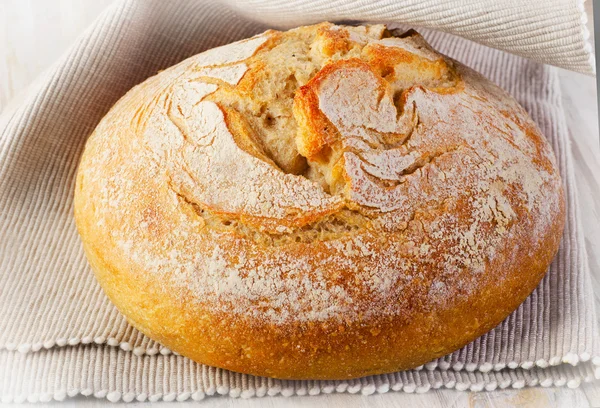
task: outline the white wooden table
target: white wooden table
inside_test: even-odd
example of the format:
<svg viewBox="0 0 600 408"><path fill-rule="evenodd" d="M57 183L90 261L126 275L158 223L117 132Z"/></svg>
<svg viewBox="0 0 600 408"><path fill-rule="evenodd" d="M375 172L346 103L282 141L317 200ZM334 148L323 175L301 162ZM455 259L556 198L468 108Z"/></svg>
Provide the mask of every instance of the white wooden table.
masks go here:
<svg viewBox="0 0 600 408"><path fill-rule="evenodd" d="M12 100L44 70L54 62L112 0L0 0L0 111ZM207 398L200 404L206 408L246 407L411 407L417 408L458 407L578 407L600 407L600 382L583 385L578 389L558 388L530 388L477 393L448 390L434 390L424 394L389 393L369 396L342 394L307 397L270 397L245 400L222 397ZM595 78L561 70L560 75L563 100L570 132L580 204L582 212L585 238L596 297L597 310L600 310L600 154L598 124L598 115ZM59 404L63 406L89 407L107 404L106 400L79 397ZM590 18L592 1L587 1L586 6ZM193 403L175 403L182 408ZM169 403L153 403L161 406Z"/></svg>

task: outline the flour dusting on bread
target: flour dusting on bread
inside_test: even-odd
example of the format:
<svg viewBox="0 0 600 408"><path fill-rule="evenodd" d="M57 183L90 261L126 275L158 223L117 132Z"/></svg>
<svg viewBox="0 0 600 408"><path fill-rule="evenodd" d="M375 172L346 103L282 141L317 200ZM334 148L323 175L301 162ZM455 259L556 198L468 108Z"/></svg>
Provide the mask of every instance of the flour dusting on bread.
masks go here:
<svg viewBox="0 0 600 408"><path fill-rule="evenodd" d="M94 214L99 240L105 235L115 248L105 257L130 263L177 288L168 294L184 301L192 292L197 307L258 322L285 325L291 322L362 322L415 315L466 298L509 275L489 273L510 262L511 250L525 244L533 255L551 235L557 212L563 206L560 179L549 147L523 109L505 93L474 72L432 50L416 32L394 38L383 26L345 27L326 23L283 33L269 31L254 38L207 51L148 81L146 86L158 90L148 96L138 87L120 103L132 112L101 123L92 140L95 151L81 171L85 185L96 185L95 204L87 209Z"/></svg>
<svg viewBox="0 0 600 408"><path fill-rule="evenodd" d="M249 39L240 41L223 46L211 49L190 58L198 67L205 67L218 65L222 65L239 62L247 59L254 55L258 48L266 42L269 38L269 36L263 34Z"/></svg>
<svg viewBox="0 0 600 408"><path fill-rule="evenodd" d="M237 85L242 77L246 72L248 68L245 64L241 63L242 64L229 65L227 66L209 67L202 68L197 71L197 79L204 77L212 78L224 81L232 85Z"/></svg>

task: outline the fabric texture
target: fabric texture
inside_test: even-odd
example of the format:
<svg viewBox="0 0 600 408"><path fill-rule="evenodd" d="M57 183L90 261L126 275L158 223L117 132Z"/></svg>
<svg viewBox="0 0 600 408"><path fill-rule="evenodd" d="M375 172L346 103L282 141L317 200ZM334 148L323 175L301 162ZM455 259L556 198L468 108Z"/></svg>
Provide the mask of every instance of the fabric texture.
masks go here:
<svg viewBox="0 0 600 408"><path fill-rule="evenodd" d="M584 8L584 0L556 0L534 1L510 0L372 0L292 0L283 2L267 0L225 0L245 16L275 27L287 28L329 20L382 22L399 21L416 27L431 28L461 36L491 47L504 50L544 63L589 74L595 73L595 61L589 41L590 34L586 27L587 17Z"/></svg>
<svg viewBox="0 0 600 408"><path fill-rule="evenodd" d="M207 395L256 396L349 392L424 391L439 387L476 390L541 385L572 386L600 377L600 351L590 278L580 222L572 162L556 69L438 31L419 29L434 48L476 69L512 94L532 116L553 147L565 185L567 204L567 222L560 250L543 281L531 296L497 328L456 352L413 370L346 381L284 381L239 374L198 364L169 351L131 327L103 293L87 263L74 225L72 198L78 161L87 137L105 113L130 88L156 72L200 51L264 31L267 27L219 3L198 1L122 0L112 5L31 91L19 107L0 116L0 348L0 395L2 402L58 400L81 393L114 400L173 400L200 399ZM266 4L258 1L245 3L246 10ZM371 19L372 15L356 12L356 18ZM323 19L328 13L324 4L319 9ZM292 24L292 17L285 17L284 24ZM310 0L296 2L314 4Z"/></svg>

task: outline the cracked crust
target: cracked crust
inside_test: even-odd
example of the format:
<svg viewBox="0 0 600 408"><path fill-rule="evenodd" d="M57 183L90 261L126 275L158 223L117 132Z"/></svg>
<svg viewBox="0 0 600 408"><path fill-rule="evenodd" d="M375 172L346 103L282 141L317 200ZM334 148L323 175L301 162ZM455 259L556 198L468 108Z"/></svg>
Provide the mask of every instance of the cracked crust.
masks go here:
<svg viewBox="0 0 600 408"><path fill-rule="evenodd" d="M79 167L75 196L75 218L89 261L106 293L135 327L173 350L199 362L246 373L292 379L342 379L412 368L455 350L494 327L527 297L543 276L557 250L564 225L564 200L561 182L550 147L525 111L507 94L475 72L433 50L416 32L390 33L384 26L346 27L325 23L283 32L272 31L194 56L136 86L115 105L90 137Z"/></svg>

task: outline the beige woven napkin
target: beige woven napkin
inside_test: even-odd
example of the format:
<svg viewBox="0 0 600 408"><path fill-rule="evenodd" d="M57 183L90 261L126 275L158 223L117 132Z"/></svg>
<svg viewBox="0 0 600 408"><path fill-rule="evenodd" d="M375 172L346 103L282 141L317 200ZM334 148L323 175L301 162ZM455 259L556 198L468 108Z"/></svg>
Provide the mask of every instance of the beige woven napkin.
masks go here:
<svg viewBox="0 0 600 408"><path fill-rule="evenodd" d="M0 116L0 396L3 401L44 401L82 394L117 400L183 400L221 393L236 396L311 394L335 392L385 392L389 390L420 391L441 387L476 390L539 385L576 386L599 375L600 353L590 280L577 205L573 171L556 69L436 31L421 30L433 46L481 72L513 94L531 114L553 146L565 184L567 200L567 224L560 251L541 284L519 309L492 331L457 352L414 370L347 381L283 381L238 374L201 365L170 352L132 328L102 293L84 257L72 218L72 194L77 163L87 136L113 103L135 84L150 75L204 49L262 32L266 27L239 16L222 5L198 1L121 0L108 9L17 108Z"/></svg>
<svg viewBox="0 0 600 408"><path fill-rule="evenodd" d="M595 60L588 40L590 35L586 27L587 18L584 8L584 0L554 0L534 1L512 0L293 0L283 1L261 0L224 0L243 15L271 26L286 28L329 20L386 22L399 21L419 27L432 28L467 38L488 46L524 56L536 61L590 74L595 72Z"/></svg>

